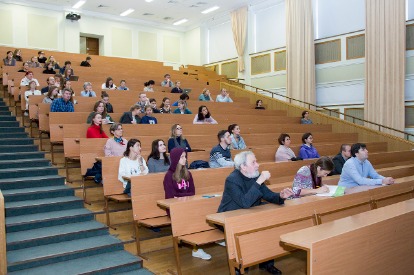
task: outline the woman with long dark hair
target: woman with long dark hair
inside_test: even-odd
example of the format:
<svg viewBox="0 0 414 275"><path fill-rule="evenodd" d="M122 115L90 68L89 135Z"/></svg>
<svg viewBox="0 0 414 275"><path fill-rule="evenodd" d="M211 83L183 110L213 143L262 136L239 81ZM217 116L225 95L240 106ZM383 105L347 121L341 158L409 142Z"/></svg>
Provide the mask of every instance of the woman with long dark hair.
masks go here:
<svg viewBox="0 0 414 275"><path fill-rule="evenodd" d="M170 164L170 160L166 152L167 150L166 146L163 140L161 139L157 139L152 142L152 149L150 154L148 157L147 161L148 163L149 173L166 172L169 168Z"/></svg>
<svg viewBox="0 0 414 275"><path fill-rule="evenodd" d="M322 177L326 177L333 169L334 165L332 161L329 157L321 157L314 163L307 166L302 166L298 171L294 178L293 185L293 191L296 196L301 196L321 193L325 193L329 192L329 188L322 183Z"/></svg>
<svg viewBox="0 0 414 275"><path fill-rule="evenodd" d="M148 168L144 159L141 155L141 142L137 139L132 139L128 141L126 149L124 153L124 157L121 159L119 164L118 179L123 185L124 189L124 194L131 196L130 183L129 177L139 175L146 175L148 172Z"/></svg>
<svg viewBox="0 0 414 275"><path fill-rule="evenodd" d="M193 124L218 124L216 120L212 117L207 107L203 105L201 105L198 110L198 114L195 117L193 121Z"/></svg>
<svg viewBox="0 0 414 275"><path fill-rule="evenodd" d="M95 113L99 113L101 115L102 119L102 124L114 123L113 122L113 121L109 114L107 112L106 108L105 103L101 101L97 101L94 106L93 112L88 116L86 124L87 123L91 123L92 121L92 119Z"/></svg>

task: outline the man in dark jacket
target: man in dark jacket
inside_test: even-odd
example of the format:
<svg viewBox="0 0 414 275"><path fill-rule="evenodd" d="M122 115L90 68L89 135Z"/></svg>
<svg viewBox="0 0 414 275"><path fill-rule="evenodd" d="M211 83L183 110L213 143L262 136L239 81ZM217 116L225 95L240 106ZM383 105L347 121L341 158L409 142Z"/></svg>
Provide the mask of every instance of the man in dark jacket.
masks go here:
<svg viewBox="0 0 414 275"><path fill-rule="evenodd" d="M291 188L285 188L279 193L274 193L263 183L271 177L269 171L265 171L259 172L259 165L253 152L249 151L245 151L236 155L234 159L235 169L226 179L223 196L217 212L223 212L241 209L246 209L263 204L262 200L272 203L279 204L284 204L285 199L294 195ZM259 268L265 270L271 274L282 274L282 272L274 266L274 259L263 263L259 264ZM240 272L236 268L236 273Z"/></svg>
<svg viewBox="0 0 414 275"><path fill-rule="evenodd" d="M342 173L342 169L345 163L351 156L351 146L348 144L342 144L341 147L340 152L332 159L334 164L334 169L331 173L330 175L339 175Z"/></svg>

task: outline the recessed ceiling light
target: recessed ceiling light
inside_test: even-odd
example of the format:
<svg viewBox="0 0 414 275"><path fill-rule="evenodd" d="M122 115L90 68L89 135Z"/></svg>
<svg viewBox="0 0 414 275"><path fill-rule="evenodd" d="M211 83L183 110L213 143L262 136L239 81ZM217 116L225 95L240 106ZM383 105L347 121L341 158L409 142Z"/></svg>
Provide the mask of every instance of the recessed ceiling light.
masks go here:
<svg viewBox="0 0 414 275"><path fill-rule="evenodd" d="M120 14L120 16L126 16L135 11L133 10L135 9L129 9L125 11Z"/></svg>
<svg viewBox="0 0 414 275"><path fill-rule="evenodd" d="M206 14L216 10L220 8L218 6L214 6L212 7L201 12L201 13Z"/></svg>
<svg viewBox="0 0 414 275"><path fill-rule="evenodd" d="M154 0L144 0L149 3L153 1Z"/></svg>
<svg viewBox="0 0 414 275"><path fill-rule="evenodd" d="M188 19L184 19L186 18L179 20L173 23L173 25L179 25L184 23L188 21Z"/></svg>
<svg viewBox="0 0 414 275"><path fill-rule="evenodd" d="M87 1L82 0L80 1L79 1L71 8L77 9L84 5L86 2Z"/></svg>

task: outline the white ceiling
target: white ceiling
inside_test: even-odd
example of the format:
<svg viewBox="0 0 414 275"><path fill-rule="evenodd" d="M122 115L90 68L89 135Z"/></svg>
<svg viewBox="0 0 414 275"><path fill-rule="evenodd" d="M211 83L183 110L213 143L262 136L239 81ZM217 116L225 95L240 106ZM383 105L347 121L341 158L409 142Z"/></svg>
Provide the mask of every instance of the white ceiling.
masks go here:
<svg viewBox="0 0 414 275"><path fill-rule="evenodd" d="M55 10L72 11L82 14L82 16L90 16L117 17L116 20L132 22L163 28L172 29L179 31L186 31L198 26L207 21L215 17L220 17L240 7L250 4L263 2L265 0L154 0L150 4L143 0L89 0L78 10L73 10L72 7L79 0L39 0L23 1L4 1L7 2L19 2L32 7L49 7ZM203 14L200 12L214 6L219 6L219 9L208 14ZM172 26L173 22L187 17L188 22L184 23L179 26ZM120 17L121 12L131 8L136 10L126 17Z"/></svg>

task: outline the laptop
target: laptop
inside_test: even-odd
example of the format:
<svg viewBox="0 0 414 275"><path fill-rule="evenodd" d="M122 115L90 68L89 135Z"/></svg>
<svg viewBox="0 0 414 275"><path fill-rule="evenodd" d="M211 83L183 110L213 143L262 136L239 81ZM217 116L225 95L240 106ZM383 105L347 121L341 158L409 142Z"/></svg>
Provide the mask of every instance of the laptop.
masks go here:
<svg viewBox="0 0 414 275"><path fill-rule="evenodd" d="M79 77L80 76L71 75L69 79L71 81L78 81Z"/></svg>
<svg viewBox="0 0 414 275"><path fill-rule="evenodd" d="M183 93L187 93L187 94L191 92L193 90L189 88L183 88Z"/></svg>

